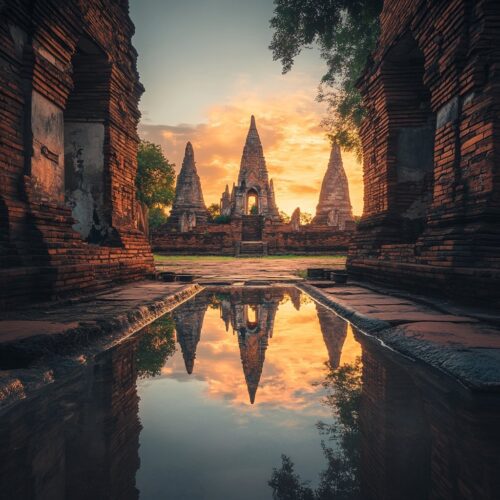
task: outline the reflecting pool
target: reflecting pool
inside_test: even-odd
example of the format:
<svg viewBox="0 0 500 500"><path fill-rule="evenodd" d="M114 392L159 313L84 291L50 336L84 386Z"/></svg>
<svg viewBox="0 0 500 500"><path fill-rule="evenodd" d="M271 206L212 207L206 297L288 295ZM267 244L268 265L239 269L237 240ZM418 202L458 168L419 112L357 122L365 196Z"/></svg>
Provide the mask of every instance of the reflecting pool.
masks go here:
<svg viewBox="0 0 500 500"><path fill-rule="evenodd" d="M19 499L272 499L353 499L499 498L500 400L496 394L473 394L442 375L388 351L294 287L219 287L206 290L87 365L75 370L73 375L0 414L0 498Z"/></svg>

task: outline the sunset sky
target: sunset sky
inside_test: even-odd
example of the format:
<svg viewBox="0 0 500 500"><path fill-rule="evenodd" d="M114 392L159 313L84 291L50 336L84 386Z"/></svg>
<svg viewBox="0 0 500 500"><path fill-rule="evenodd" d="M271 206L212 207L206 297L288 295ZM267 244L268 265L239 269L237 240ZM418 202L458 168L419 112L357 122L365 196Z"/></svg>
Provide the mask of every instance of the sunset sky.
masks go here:
<svg viewBox="0 0 500 500"><path fill-rule="evenodd" d="M236 182L243 147L251 116L255 114L270 176L274 179L278 207L289 214L298 206L304 211L314 213L322 179L328 163L330 144L319 124L326 108L315 101L318 83L326 67L315 50L306 50L298 59L291 73L282 76L280 63L272 61L272 53L268 48L272 35L269 24L273 9L272 0L183 0L131 0L131 16L136 26L134 44L139 53L139 71L146 90L141 102L142 120L139 130L141 137L161 145L166 156L180 168L185 145L188 140L193 143L198 170L207 204L218 202L226 184ZM349 181L353 212L358 215L362 213L362 170L352 154L344 153L344 164Z"/></svg>

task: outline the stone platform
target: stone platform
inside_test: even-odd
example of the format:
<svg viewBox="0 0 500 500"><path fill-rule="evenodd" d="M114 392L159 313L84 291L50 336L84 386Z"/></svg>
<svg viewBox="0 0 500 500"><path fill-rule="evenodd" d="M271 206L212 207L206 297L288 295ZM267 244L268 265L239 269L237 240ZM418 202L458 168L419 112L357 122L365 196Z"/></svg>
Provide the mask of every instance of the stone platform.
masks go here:
<svg viewBox="0 0 500 500"><path fill-rule="evenodd" d="M348 321L374 343L396 351L415 362L415 369L428 365L458 380L471 389L485 391L500 391L500 313L496 310L457 306L452 302L407 294L391 290L376 290L363 284L334 285L323 282L305 282L298 285L301 289Z"/></svg>
<svg viewBox="0 0 500 500"><path fill-rule="evenodd" d="M196 258L188 258L176 257L170 261L156 262L157 271L187 272L194 274L201 283L222 282L230 284L236 282L256 279L260 280L290 282L300 281L306 274L307 267L344 269L346 259L342 257L332 257L328 256L308 257L301 256L281 258L244 258L238 259L234 258L220 259L200 256Z"/></svg>
<svg viewBox="0 0 500 500"><path fill-rule="evenodd" d="M144 281L114 288L100 294L55 304L42 304L9 312L3 312L0 316L0 407L27 396L33 391L64 376L68 369L87 363L96 355L111 347L198 293L203 288L196 284L167 283L155 281Z"/></svg>

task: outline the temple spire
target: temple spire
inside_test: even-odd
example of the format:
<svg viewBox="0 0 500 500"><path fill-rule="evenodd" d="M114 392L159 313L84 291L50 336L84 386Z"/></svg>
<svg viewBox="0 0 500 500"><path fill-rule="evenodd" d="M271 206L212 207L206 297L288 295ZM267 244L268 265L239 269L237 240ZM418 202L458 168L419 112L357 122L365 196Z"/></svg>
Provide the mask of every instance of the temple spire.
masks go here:
<svg viewBox="0 0 500 500"><path fill-rule="evenodd" d="M208 212L204 200L200 179L197 172L194 154L194 150L191 142L187 142L185 149L185 153L181 169L177 178L175 196L169 221L173 224L177 225L182 232L186 232L192 230L196 225L207 222Z"/></svg>
<svg viewBox="0 0 500 500"><path fill-rule="evenodd" d="M331 150L329 162L322 184L319 201L313 223L331 226L335 227L341 230L346 229L351 229L354 224L350 199L348 181L343 165L340 146L336 143L334 143Z"/></svg>

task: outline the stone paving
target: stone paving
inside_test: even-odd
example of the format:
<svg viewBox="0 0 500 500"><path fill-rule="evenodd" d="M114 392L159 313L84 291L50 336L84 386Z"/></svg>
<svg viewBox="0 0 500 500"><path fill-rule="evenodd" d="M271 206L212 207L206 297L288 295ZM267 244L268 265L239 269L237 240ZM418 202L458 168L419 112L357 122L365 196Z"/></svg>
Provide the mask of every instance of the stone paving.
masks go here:
<svg viewBox="0 0 500 500"><path fill-rule="evenodd" d="M375 291L370 287L358 284L346 285L329 285L325 282L316 284L309 282L298 285L320 302L331 308L376 342L391 348L414 360L421 361L456 378L470 388L485 390L500 390L500 313L463 306L423 297L396 294L392 291Z"/></svg>
<svg viewBox="0 0 500 500"><path fill-rule="evenodd" d="M245 281L254 279L272 281L296 281L302 279L305 275L307 268L314 267L323 268L344 269L346 259L342 257L321 256L315 257L302 257L298 256L283 258L247 258L231 259L219 261L200 256L199 260L177 258L171 262L165 261L159 262L156 266L158 271L171 271L179 273L186 272L194 274L200 282L222 281L226 282Z"/></svg>
<svg viewBox="0 0 500 500"><path fill-rule="evenodd" d="M51 305L39 304L26 308L2 312L0 316L0 346L34 337L43 342L43 337L51 337L52 342L59 335L77 335L94 336L119 324L122 331L128 328L139 327L171 309L194 294L200 288L196 285L188 285L177 283L167 283L155 281L143 281L120 286L100 294Z"/></svg>

